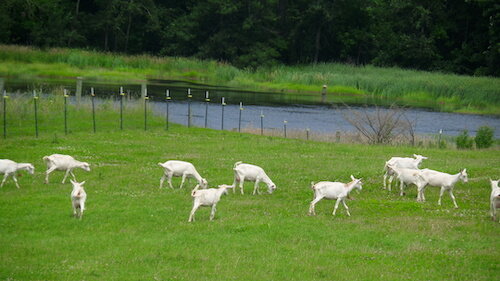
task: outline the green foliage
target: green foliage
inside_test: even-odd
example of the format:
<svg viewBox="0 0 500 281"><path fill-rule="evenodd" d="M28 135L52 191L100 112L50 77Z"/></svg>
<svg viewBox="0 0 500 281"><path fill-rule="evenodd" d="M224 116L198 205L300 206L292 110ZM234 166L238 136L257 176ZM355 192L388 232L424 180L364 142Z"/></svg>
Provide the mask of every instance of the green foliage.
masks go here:
<svg viewBox="0 0 500 281"><path fill-rule="evenodd" d="M462 149L471 149L473 146L474 139L473 141L473 139L469 137L467 129L461 132L461 133L456 139L456 144L457 148Z"/></svg>
<svg viewBox="0 0 500 281"><path fill-rule="evenodd" d="M483 126L478 129L476 136L474 140L477 148L486 148L490 147L493 143L494 139L494 131L491 127L487 126Z"/></svg>
<svg viewBox="0 0 500 281"><path fill-rule="evenodd" d="M358 65L398 66L406 68L426 70L437 70L462 74L499 76L500 55L498 20L498 8L495 1L403 1L373 1L359 0L339 1L317 0L313 1L257 0L242 1L208 0L188 1L118 0L73 1L51 0L37 1L15 0L3 0L0 6L0 44L28 44L40 47L73 47L134 54L145 53L159 55L193 57L228 62L238 67L252 69L281 63L290 64L329 62L334 61ZM76 65L87 64L76 56L72 61ZM108 62L118 65L122 62Z"/></svg>

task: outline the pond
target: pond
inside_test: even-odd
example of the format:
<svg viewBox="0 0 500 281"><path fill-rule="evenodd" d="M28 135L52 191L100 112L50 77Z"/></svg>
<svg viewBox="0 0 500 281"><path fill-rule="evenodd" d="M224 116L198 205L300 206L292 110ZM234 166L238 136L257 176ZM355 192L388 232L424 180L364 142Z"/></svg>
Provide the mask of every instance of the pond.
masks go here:
<svg viewBox="0 0 500 281"><path fill-rule="evenodd" d="M263 125L266 130L273 129L282 130L286 120L287 129L294 130L304 130L309 129L314 132L325 133L334 133L338 131L355 131L354 127L347 122L344 116L351 114L350 110L375 111L376 107L366 107L338 105L321 103L321 94L307 93L294 94L245 91L244 90L171 80L149 80L147 84L147 91L152 109L159 114L165 115L165 97L167 88L172 99L169 104L169 118L171 122L188 125L188 104L191 108L191 125L201 127L205 127L205 113L208 108L207 127L215 129L237 130L239 126L240 109L239 105L241 101L244 108L241 112L241 128L261 129L261 114L263 114ZM500 117L490 116L439 112L412 108L404 110L406 117L415 124L415 133L420 134L437 134L441 129L445 135L457 135L463 130L468 130L470 135L474 135L480 126L491 126L495 131L495 137L500 139ZM73 96L76 88L75 80L61 79L40 79L34 80L4 79L4 88L10 92L28 92L34 89L45 92L50 92L56 88L65 87ZM104 83L96 81L83 81L83 95L88 95L90 87L94 88L97 96L107 97L112 96L118 97L120 87L131 96L140 97L141 91L141 82L123 83ZM209 92L210 103L205 102L206 91ZM223 96L226 104L223 109L221 102ZM186 96L189 88L193 98ZM222 124L222 113L224 109L224 124ZM388 110L381 107L379 110Z"/></svg>

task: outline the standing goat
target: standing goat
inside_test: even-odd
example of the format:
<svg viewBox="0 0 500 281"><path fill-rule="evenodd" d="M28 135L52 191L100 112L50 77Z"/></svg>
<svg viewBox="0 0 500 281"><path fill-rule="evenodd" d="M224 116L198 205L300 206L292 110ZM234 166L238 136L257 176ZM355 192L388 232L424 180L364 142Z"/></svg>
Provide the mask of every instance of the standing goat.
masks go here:
<svg viewBox="0 0 500 281"><path fill-rule="evenodd" d="M315 184L313 181L311 184L311 188L314 192L314 198L310 205L309 211L309 215L315 215L315 207L316 203L323 199L336 200L335 206L333 212L334 216L340 202L342 202L347 212L348 216L350 215L349 209L345 202L346 198L353 189L362 190L362 184L361 179L356 179L351 175L352 181L346 184L345 183L337 182L322 181Z"/></svg>
<svg viewBox="0 0 500 281"><path fill-rule="evenodd" d="M239 183L241 194L244 194L243 187L244 181L250 181L255 182L253 193L255 196L256 192L260 194L259 188L259 184L262 180L268 187L268 191L270 194L277 188L276 186L261 167L255 165L249 164L244 164L240 161L235 163L233 167L234 175L234 181L232 186L234 187L233 192L234 193L236 188L236 184Z"/></svg>
<svg viewBox="0 0 500 281"><path fill-rule="evenodd" d="M71 193L71 198L73 210L73 215L78 218L81 219L83 215L83 213L85 209L85 204L87 196L85 191L83 187L84 181L80 183L77 182L70 179L70 181L73 185L73 189Z"/></svg>
<svg viewBox="0 0 500 281"><path fill-rule="evenodd" d="M465 169L458 173L453 175L428 169L423 169L420 174L426 183L431 186L441 187L438 205L441 205L441 201L444 191L448 191L455 207L458 208L455 198L453 194L453 189L456 183L460 180L467 184L468 180L468 176ZM425 185L419 191L418 197L421 201L425 201L425 197L424 193Z"/></svg>
<svg viewBox="0 0 500 281"><path fill-rule="evenodd" d="M383 189L386 189L387 186L386 183L387 176L389 176L389 183L388 190L391 191L391 187L394 176L394 172L389 169L388 170L388 165L390 165L394 167L403 168L415 169L419 169L419 166L424 159L428 159L428 158L421 155L414 154L412 155L416 158L398 157L393 157L385 163L384 170L385 171L383 181Z"/></svg>
<svg viewBox="0 0 500 281"><path fill-rule="evenodd" d="M426 185L425 181L420 174L421 170L396 167L389 164L387 166L388 172L394 174L400 182L400 196L404 196L404 188L405 184L413 184L417 186L417 191L422 189ZM417 197L417 201L421 201L419 197Z"/></svg>
<svg viewBox="0 0 500 281"><path fill-rule="evenodd" d="M4 175L3 179L0 185L2 188L7 178L11 175L15 183L17 188L20 188L16 176L16 172L20 170L25 170L29 172L29 173L33 175L34 173L34 167L32 164L28 163L17 163L11 160L7 159L0 159L0 173L3 173Z"/></svg>
<svg viewBox="0 0 500 281"><path fill-rule="evenodd" d="M496 215L497 209L500 209L500 187L498 186L499 182L499 180L494 181L490 179L490 182L492 190L490 198L490 213L494 222L495 221L497 220Z"/></svg>
<svg viewBox="0 0 500 281"><path fill-rule="evenodd" d="M194 165L188 162L175 160L170 160L163 163L158 163L158 165L164 168L164 174L160 180L160 187L161 189L166 178L170 188L174 189L173 188L172 183L172 177L182 177L182 181L180 187L182 188L186 178L195 178L198 182L198 184L203 188L208 188L208 183L206 179L202 178L195 168Z"/></svg>
<svg viewBox="0 0 500 281"><path fill-rule="evenodd" d="M202 190L198 190L199 186L198 184L194 189L191 194L194 200L192 209L189 217L188 222L194 221L194 216L196 211L200 206L204 206L211 207L210 220L213 220L216 210L216 206L219 201L222 194L227 194L227 188L234 188L230 185L219 185L217 189L213 188Z"/></svg>
<svg viewBox="0 0 500 281"><path fill-rule="evenodd" d="M53 154L49 156L44 156L43 159L47 166L45 181L45 185L49 183L49 174L56 170L65 171L65 175L62 181L63 185L69 173L71 175L76 182L76 178L72 171L76 168L80 168L86 171L90 171L90 165L86 162L82 162L74 159L72 156L59 154Z"/></svg>

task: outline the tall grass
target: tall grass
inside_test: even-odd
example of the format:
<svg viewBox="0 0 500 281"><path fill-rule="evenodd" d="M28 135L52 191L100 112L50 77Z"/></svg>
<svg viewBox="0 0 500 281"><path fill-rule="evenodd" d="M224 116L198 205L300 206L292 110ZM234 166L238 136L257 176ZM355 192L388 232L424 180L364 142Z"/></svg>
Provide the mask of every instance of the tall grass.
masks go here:
<svg viewBox="0 0 500 281"><path fill-rule="evenodd" d="M322 63L314 65L280 66L258 69L254 71L238 69L228 64L214 61L172 57L158 57L146 55L129 56L112 53L106 53L74 49L64 49L58 48L43 50L29 47L0 45L0 75L19 77L34 76L69 77L81 76L88 79L109 80L142 80L150 78L169 79L182 79L254 90L283 91L293 94L308 93L319 93L322 85L327 83L330 95L329 102L347 102L385 104L396 103L402 105L418 107L426 107L444 111L469 113L500 114L500 78L476 77L430 72L368 66L361 67L332 63Z"/></svg>

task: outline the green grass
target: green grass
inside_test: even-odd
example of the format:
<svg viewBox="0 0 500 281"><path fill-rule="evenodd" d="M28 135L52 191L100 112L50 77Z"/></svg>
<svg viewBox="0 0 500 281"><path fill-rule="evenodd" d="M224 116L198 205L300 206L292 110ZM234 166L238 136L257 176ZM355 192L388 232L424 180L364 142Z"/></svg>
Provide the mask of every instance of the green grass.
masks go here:
<svg viewBox="0 0 500 281"><path fill-rule="evenodd" d="M307 102L318 98L303 94L319 93L323 84L327 84L329 93L328 102L340 103L389 105L393 103L414 107L422 107L451 112L489 114L498 115L500 111L500 78L476 77L389 68L383 68L371 66L360 67L331 63L326 63L314 65L280 66L258 69L254 71L238 69L230 65L215 61L173 57L157 57L145 55L130 56L73 49L63 49L57 48L44 50L28 47L0 45L0 76L28 79L40 77L65 78L81 77L92 80L120 82L128 82L149 79L178 79L258 91L281 91L297 96Z"/></svg>
<svg viewBox="0 0 500 281"><path fill-rule="evenodd" d="M19 190L10 179L0 191L0 279L13 280L268 280L496 280L500 272L498 261L498 232L500 225L491 221L488 214L489 177L498 178L500 153L496 150L456 151L406 147L372 146L311 142L172 125L169 131L164 130L162 120L151 115L150 130L143 132L140 106L127 109L125 130L121 131L117 127L118 114L111 104L105 105L98 111L100 126L96 134L91 133L88 106L79 110L69 107L72 118L70 134L64 136L60 120L49 120L45 117L61 107L60 98L41 111L43 129L38 140L29 134L33 131L31 115L22 115L22 104L16 107L20 114L13 116L8 138L0 141L1 157L35 164L35 176L21 172ZM246 183L246 195L230 194L222 198L214 221L209 222L209 208L198 209L195 223L187 222L192 203L189 189L157 189L162 172L156 163L170 159L180 159L192 162L212 186L232 183L232 164L241 160L262 166L278 187L273 195L250 196L252 184ZM405 198L381 189L383 162L392 156L418 153L428 157L423 166L453 173L466 166L469 171L469 184L459 183L454 190L460 209L454 209L450 198L445 194L442 207L437 205L438 188L428 188L425 203L416 203L416 188L409 188ZM64 173L54 172L48 185L43 184L45 168L41 157L53 153L69 154L91 164L92 172L75 171L78 181L86 181L87 209L81 222L71 216L70 184L60 184ZM331 214L334 202L325 200L318 203L315 217L306 216L312 195L309 182L322 180L347 181L350 174L364 178L363 190L348 202L352 216L348 217L341 206L335 218ZM173 185L178 186L180 181L177 177Z"/></svg>

